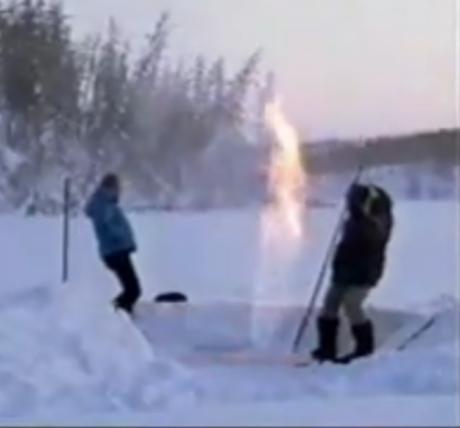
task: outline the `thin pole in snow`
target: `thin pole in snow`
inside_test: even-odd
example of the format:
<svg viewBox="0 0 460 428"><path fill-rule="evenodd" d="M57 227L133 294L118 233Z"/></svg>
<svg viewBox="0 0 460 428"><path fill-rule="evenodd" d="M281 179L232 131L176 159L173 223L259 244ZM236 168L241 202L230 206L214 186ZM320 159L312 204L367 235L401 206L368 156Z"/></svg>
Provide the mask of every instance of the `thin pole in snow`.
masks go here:
<svg viewBox="0 0 460 428"><path fill-rule="evenodd" d="M63 218L62 241L62 282L65 283L68 281L69 275L69 237L70 223L69 219L70 215L70 188L71 182L70 178L66 178L64 182L63 195Z"/></svg>
<svg viewBox="0 0 460 428"><path fill-rule="evenodd" d="M432 317L425 321L425 323L420 326L419 329L414 332L404 341L399 345L395 348L399 351L403 351L405 349L413 342L429 329L432 327L436 320L437 316L437 315L432 316Z"/></svg>

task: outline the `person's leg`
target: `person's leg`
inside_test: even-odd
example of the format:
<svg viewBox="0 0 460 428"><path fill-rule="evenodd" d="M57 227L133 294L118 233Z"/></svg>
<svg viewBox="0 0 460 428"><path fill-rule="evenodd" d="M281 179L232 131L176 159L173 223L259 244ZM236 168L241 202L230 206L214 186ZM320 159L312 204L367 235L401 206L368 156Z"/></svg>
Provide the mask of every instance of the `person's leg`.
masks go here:
<svg viewBox="0 0 460 428"><path fill-rule="evenodd" d="M116 306L121 308L131 313L133 307L141 293L138 278L131 260L129 253L121 253L116 255L108 257L106 261L107 266L113 271L119 280L123 291L114 300Z"/></svg>
<svg viewBox="0 0 460 428"><path fill-rule="evenodd" d="M369 289L362 287L351 287L344 297L344 306L345 312L349 320L353 337L355 341L355 350L348 355L342 358L343 362L348 362L355 358L365 356L371 354L374 350L375 345L373 325L363 309L363 304L369 293Z"/></svg>
<svg viewBox="0 0 460 428"><path fill-rule="evenodd" d="M339 313L342 302L345 289L334 284L331 285L326 294L320 314L317 320L318 347L312 352L312 357L320 361L327 360L335 360L337 353L337 336L339 325Z"/></svg>
<svg viewBox="0 0 460 428"><path fill-rule="evenodd" d="M365 323L368 319L363 308L363 304L368 295L370 290L364 287L349 286L343 296L343 304L345 313L351 325L357 325Z"/></svg>
<svg viewBox="0 0 460 428"><path fill-rule="evenodd" d="M338 285L332 284L329 288L325 296L320 314L322 318L332 319L336 319L339 317L339 313L344 297L346 293L346 288Z"/></svg>
<svg viewBox="0 0 460 428"><path fill-rule="evenodd" d="M132 261L130 255L127 255L125 262L126 263L124 271L125 273L125 287L126 301L130 311L141 295L141 291L139 282L137 274Z"/></svg>

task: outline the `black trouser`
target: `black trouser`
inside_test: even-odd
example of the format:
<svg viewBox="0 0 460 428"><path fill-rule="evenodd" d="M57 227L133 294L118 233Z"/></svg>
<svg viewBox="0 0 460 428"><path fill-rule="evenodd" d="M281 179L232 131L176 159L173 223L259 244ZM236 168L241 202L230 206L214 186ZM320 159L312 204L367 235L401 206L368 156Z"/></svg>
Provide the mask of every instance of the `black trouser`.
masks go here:
<svg viewBox="0 0 460 428"><path fill-rule="evenodd" d="M141 292L138 278L131 260L129 252L121 252L105 257L104 261L108 268L116 275L119 280L123 290L115 299L115 304L119 307L131 313L134 305L140 296Z"/></svg>

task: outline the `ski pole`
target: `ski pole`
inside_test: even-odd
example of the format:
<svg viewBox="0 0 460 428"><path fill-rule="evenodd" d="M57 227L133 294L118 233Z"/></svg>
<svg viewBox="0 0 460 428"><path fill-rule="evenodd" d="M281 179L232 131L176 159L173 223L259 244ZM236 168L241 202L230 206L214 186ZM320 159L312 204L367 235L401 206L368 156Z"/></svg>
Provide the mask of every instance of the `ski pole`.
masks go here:
<svg viewBox="0 0 460 428"><path fill-rule="evenodd" d="M417 339L424 333L431 328L434 324L436 320L436 315L426 321L419 329L414 332L404 341L395 349L398 351L402 351L408 347L408 345L409 345Z"/></svg>
<svg viewBox="0 0 460 428"><path fill-rule="evenodd" d="M70 195L70 184L71 186L70 178L66 178L64 182L63 209L63 220L62 243L62 281L63 283L67 282L69 274L69 229L70 225L69 223Z"/></svg>
<svg viewBox="0 0 460 428"><path fill-rule="evenodd" d="M336 245L337 240L347 213L346 204L345 204L341 211L328 247L315 284L312 296L310 300L306 311L300 322L293 344L293 352L296 352L299 346L304 333L308 326L316 303L317 298L322 287L329 263ZM349 188L358 182L364 169L364 162L361 162L352 181L351 182ZM363 147L367 147L366 143Z"/></svg>

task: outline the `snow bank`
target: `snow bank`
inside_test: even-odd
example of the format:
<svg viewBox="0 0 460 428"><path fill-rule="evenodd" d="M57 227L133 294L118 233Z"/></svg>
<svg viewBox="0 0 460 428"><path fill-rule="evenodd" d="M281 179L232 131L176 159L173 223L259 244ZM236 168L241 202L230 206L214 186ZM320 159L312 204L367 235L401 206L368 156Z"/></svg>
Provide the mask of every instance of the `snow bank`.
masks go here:
<svg viewBox="0 0 460 428"><path fill-rule="evenodd" d="M149 409L156 408L177 399L181 400L194 394L189 373L179 365L156 358L151 348L130 321L108 307L101 293L94 293L94 288L74 283L70 288L54 287L42 287L23 293L3 306L0 317L0 416L17 416L31 414L40 409L47 408L57 412L108 411L131 409Z"/></svg>
<svg viewBox="0 0 460 428"><path fill-rule="evenodd" d="M457 325L458 305L452 301L447 304L431 330L405 351L386 351L344 367L331 364L301 368L284 365L182 365L164 358L164 352L154 352L143 337L124 316L104 308L104 296L81 284L73 284L74 288L43 287L20 295L1 313L0 334L0 420L10 425L35 423L70 425L210 425L328 425L333 424L359 426L382 424L389 425L455 425L459 421L455 405L460 391L458 371L459 349ZM164 344L160 341L155 345L162 349ZM167 334L175 334L172 326Z"/></svg>
<svg viewBox="0 0 460 428"><path fill-rule="evenodd" d="M360 397L354 397L338 399L326 399L309 396L287 401L277 401L241 403L237 405L218 403L211 405L184 406L179 409L173 409L156 413L131 412L75 415L71 425L82 426L111 426L115 427L130 426L240 426L244 427L253 426L288 426L363 427L378 426L457 427L460 419L456 407L457 403L454 397L437 396L428 398L404 396ZM68 415L38 415L36 420L43 426L64 426L69 425ZM9 426L31 425L29 418L8 422Z"/></svg>

